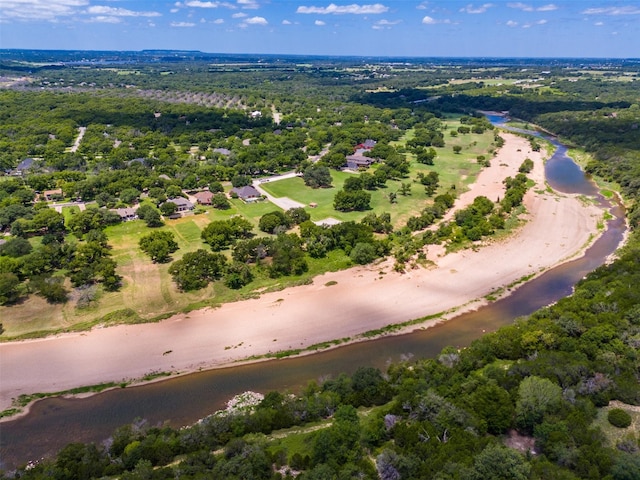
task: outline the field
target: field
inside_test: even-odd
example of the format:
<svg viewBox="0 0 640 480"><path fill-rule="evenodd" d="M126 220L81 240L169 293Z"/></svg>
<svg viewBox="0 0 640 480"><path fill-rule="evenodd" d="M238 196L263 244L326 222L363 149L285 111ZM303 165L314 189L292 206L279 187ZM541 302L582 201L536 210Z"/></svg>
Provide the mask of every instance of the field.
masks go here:
<svg viewBox="0 0 640 480"><path fill-rule="evenodd" d="M493 137L492 131L480 135L476 134L460 135L453 137L446 135L446 147L436 148L437 154L433 167L418 163L412 154L407 155L411 163L409 176L405 179L388 181L386 187L371 192L371 210L363 212L338 212L333 209L333 197L342 187L346 178L357 173L340 172L332 171L333 188L315 189L305 186L302 178L293 178L275 182L261 184L262 188L275 197L287 197L306 205L314 202L319 206L308 210L314 222L330 217L343 221L358 221L372 211L378 214L385 212L391 213L393 225L398 226L404 224L408 218L419 213L430 201L424 191L424 187L415 180L419 172L435 171L439 174L441 186L437 193L443 193L453 187L457 193L462 193L473 180L481 168L476 161L477 156L482 155L491 158L489 151ZM411 194L407 196L397 195L395 204L389 201L389 192L397 193L400 189L401 183L411 183ZM414 133L410 129L394 146L402 148ZM456 128L461 124L455 119L446 120L447 131ZM454 154L452 147L456 145L462 146L461 154ZM369 171L373 172L377 166L375 163Z"/></svg>
<svg viewBox="0 0 640 480"><path fill-rule="evenodd" d="M618 442L630 436L636 436L640 430L640 407L626 404L618 401L613 401L606 407L599 409L598 414L593 426L601 429L607 439L608 446L614 448ZM614 408L619 408L624 410L631 416L632 422L630 426L626 428L619 428L610 424L607 419L608 412Z"/></svg>

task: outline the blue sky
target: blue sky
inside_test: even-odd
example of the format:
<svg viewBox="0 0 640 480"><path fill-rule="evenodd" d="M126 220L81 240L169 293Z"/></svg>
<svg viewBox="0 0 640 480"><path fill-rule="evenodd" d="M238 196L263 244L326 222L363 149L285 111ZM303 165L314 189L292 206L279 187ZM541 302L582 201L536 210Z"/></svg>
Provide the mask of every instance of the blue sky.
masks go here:
<svg viewBox="0 0 640 480"><path fill-rule="evenodd" d="M170 1L149 0L0 0L0 48L107 50L178 49L222 53L250 53L383 56L562 57L640 57L640 0L549 0L468 2L455 0L414 1L410 0L376 0L360 2L332 0L191 0Z"/></svg>

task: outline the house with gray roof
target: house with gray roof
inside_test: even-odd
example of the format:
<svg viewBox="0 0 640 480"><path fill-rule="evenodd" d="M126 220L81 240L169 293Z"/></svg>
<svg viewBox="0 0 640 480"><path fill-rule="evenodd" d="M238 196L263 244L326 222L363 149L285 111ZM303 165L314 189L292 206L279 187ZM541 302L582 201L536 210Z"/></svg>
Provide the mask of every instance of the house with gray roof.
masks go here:
<svg viewBox="0 0 640 480"><path fill-rule="evenodd" d="M188 200L182 197L176 197L178 198L168 199L166 203L174 203L176 206L176 212L184 212L189 211L194 209L194 204Z"/></svg>
<svg viewBox="0 0 640 480"><path fill-rule="evenodd" d="M256 201L262 199L260 192L254 187L250 185L246 186L232 188L231 193L234 193L245 202L251 202Z"/></svg>

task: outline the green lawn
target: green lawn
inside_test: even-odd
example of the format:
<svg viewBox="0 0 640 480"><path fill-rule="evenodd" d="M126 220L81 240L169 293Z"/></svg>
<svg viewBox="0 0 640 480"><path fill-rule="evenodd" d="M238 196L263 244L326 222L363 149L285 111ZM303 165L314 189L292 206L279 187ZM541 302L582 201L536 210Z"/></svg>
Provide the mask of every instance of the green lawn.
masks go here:
<svg viewBox="0 0 640 480"><path fill-rule="evenodd" d="M458 193L462 193L475 179L481 168L476 161L477 156L484 155L490 158L493 139L493 132L488 131L483 134L469 134L452 137L448 134L449 130L457 128L460 124L457 119L446 120L445 147L436 148L437 154L433 167L417 163L410 153L407 157L411 163L409 176L405 179L388 181L386 187L371 192L371 210L364 212L339 212L333 209L333 198L342 187L346 178L355 173L332 171L333 187L324 189L313 189L305 185L302 179L298 177L262 184L262 188L275 197L287 197L306 205L313 202L317 204L317 208L306 208L311 215L312 220L316 221L331 217L344 221L358 221L371 211L378 213L387 212L391 214L393 223L400 227L410 216L418 214L430 201L424 192L424 186L415 182L418 172L427 172L434 170L439 174L441 187L438 193L444 192L453 186ZM394 204L389 202L389 192L399 192L401 183L411 183L412 189L411 195L405 196L398 195ZM398 142L394 142L396 147L402 147L415 133L410 129ZM462 147L461 153L456 155L453 151L454 144ZM372 172L379 166L375 163L369 171Z"/></svg>

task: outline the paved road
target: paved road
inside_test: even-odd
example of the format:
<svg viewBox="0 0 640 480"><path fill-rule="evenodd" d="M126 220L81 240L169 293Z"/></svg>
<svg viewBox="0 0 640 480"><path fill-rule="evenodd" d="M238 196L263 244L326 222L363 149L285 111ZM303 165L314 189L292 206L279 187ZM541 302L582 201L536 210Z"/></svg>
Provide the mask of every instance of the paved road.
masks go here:
<svg viewBox="0 0 640 480"><path fill-rule="evenodd" d="M76 138L73 146L71 147L70 152L75 153L79 147L81 141L83 137L86 132L87 127L79 127L79 134L77 138Z"/></svg>

